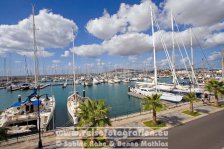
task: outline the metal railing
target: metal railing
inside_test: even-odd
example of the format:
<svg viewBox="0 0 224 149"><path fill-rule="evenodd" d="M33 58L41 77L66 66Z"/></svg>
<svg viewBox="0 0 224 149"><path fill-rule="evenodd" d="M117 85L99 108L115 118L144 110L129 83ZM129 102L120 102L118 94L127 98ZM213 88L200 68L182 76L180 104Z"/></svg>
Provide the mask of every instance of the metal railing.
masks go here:
<svg viewBox="0 0 224 149"><path fill-rule="evenodd" d="M3 146L4 146L16 143L28 141L38 139L38 133L34 133L36 134L32 134L24 136L19 136L12 138L6 140L0 141L0 147ZM55 130L51 130L49 131L44 132L42 131L41 135L43 136L41 137L46 137L50 136L55 135Z"/></svg>

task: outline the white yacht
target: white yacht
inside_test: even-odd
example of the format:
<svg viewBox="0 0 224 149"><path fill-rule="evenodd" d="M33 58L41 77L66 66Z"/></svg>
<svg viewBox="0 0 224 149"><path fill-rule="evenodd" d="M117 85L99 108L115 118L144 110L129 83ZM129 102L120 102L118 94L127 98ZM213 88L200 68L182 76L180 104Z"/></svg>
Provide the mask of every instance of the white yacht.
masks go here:
<svg viewBox="0 0 224 149"><path fill-rule="evenodd" d="M53 116L55 108L55 100L54 96L50 97L46 94L45 97L38 97L37 92L38 84L38 80L37 71L38 73L37 48L36 44L35 31L36 31L34 18L34 6L32 10L33 16L33 36L34 44L33 42L34 48L34 61L35 65L34 74L35 81L34 82L34 92L28 96L28 98L23 101L22 100L20 95L18 98L18 102L15 103L11 106L2 112L0 116L0 127L8 128L14 125L28 125L28 122L33 121L35 122L39 131L42 129L46 130L48 125L50 121ZM12 130L17 130L13 126ZM30 127L23 127L23 129L26 128L32 128ZM15 131L15 134L19 132L17 131L19 130ZM26 132L26 130L25 130L21 132ZM14 131L9 132L12 134L13 132Z"/></svg>
<svg viewBox="0 0 224 149"><path fill-rule="evenodd" d="M20 90L28 90L30 88L31 84L29 83L22 83L20 86Z"/></svg>
<svg viewBox="0 0 224 149"><path fill-rule="evenodd" d="M156 57L155 39L154 36L154 29L153 22L154 24L153 15L152 7L150 7L151 9L151 15L152 33L153 50L154 68L154 78L153 82L147 83L138 83L138 86L135 86L135 88L130 88L130 91L135 93L144 95L145 96L149 96L156 93L161 94L161 99L173 102L180 102L182 100L182 96L181 95L168 92L160 90L160 86L161 87L157 82L157 74Z"/></svg>
<svg viewBox="0 0 224 149"><path fill-rule="evenodd" d="M70 95L67 100L67 108L69 113L72 118L73 122L74 125L78 124L78 116L75 114L78 112L79 104L79 99L77 94L75 93L71 95Z"/></svg>
<svg viewBox="0 0 224 149"><path fill-rule="evenodd" d="M5 88L9 91L15 91L20 89L20 86L15 84L11 84Z"/></svg>
<svg viewBox="0 0 224 149"><path fill-rule="evenodd" d="M67 82L67 78L62 87L62 88L66 88L68 84Z"/></svg>
<svg viewBox="0 0 224 149"><path fill-rule="evenodd" d="M131 81L127 78L122 80L124 83L129 83Z"/></svg>
<svg viewBox="0 0 224 149"><path fill-rule="evenodd" d="M93 84L93 83L92 79L86 79L84 82L84 86L92 86Z"/></svg>
<svg viewBox="0 0 224 149"><path fill-rule="evenodd" d="M81 84L81 81L79 80L75 80L75 84L77 85Z"/></svg>
<svg viewBox="0 0 224 149"><path fill-rule="evenodd" d="M116 76L113 80L114 83L120 83L122 81L117 77Z"/></svg>
<svg viewBox="0 0 224 149"><path fill-rule="evenodd" d="M140 94L145 96L149 96L156 93L156 89L154 85L155 84L144 82L139 82L137 83L136 83L135 87L130 88L130 92L137 93L135 94ZM166 91L164 91L160 90L159 85L157 85L157 87L158 93L162 95L161 98L163 100L165 100L173 102L179 102L181 101L183 96L177 93L176 94Z"/></svg>
<svg viewBox="0 0 224 149"><path fill-rule="evenodd" d="M131 78L130 81L137 81L139 79L137 78Z"/></svg>
<svg viewBox="0 0 224 149"><path fill-rule="evenodd" d="M80 97L77 93L76 90L76 82L75 78L76 80L75 71L75 55L73 51L72 65L73 75L73 92L67 99L67 107L69 115L73 118L72 119L74 125L78 124L79 120L78 122L78 116L76 115L79 107ZM73 49L74 47L74 39L76 38L73 38Z"/></svg>
<svg viewBox="0 0 224 149"><path fill-rule="evenodd" d="M100 82L97 78L93 78L93 79L92 83L96 85L99 84L100 84Z"/></svg>
<svg viewBox="0 0 224 149"><path fill-rule="evenodd" d="M19 95L18 101L2 112L0 116L0 127L8 127L10 128L12 126L22 126L25 124L23 123L28 123L31 121L36 121L37 128L39 129L38 126L38 105L39 103L40 111L40 125L41 129L46 130L53 116L55 108L55 100L54 96L50 97L49 97L46 95L38 100L36 96L37 94L35 89L34 91L31 95L30 94L26 100L22 101L20 96ZM30 131L28 130L23 130L26 131ZM19 132L14 132L17 133Z"/></svg>
<svg viewBox="0 0 224 149"><path fill-rule="evenodd" d="M108 83L110 84L114 84L115 83L114 80L110 79L108 79Z"/></svg>

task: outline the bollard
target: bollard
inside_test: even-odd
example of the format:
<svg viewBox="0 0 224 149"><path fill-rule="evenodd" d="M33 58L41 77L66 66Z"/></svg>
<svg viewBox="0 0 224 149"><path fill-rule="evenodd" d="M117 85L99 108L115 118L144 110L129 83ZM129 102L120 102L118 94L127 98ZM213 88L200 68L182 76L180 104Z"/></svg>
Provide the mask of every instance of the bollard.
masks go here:
<svg viewBox="0 0 224 149"><path fill-rule="evenodd" d="M128 92L130 92L130 86L128 86Z"/></svg>
<svg viewBox="0 0 224 149"><path fill-rule="evenodd" d="M85 90L83 90L83 97L85 97Z"/></svg>
<svg viewBox="0 0 224 149"><path fill-rule="evenodd" d="M22 98L21 100L21 95L18 95L18 102L21 102Z"/></svg>

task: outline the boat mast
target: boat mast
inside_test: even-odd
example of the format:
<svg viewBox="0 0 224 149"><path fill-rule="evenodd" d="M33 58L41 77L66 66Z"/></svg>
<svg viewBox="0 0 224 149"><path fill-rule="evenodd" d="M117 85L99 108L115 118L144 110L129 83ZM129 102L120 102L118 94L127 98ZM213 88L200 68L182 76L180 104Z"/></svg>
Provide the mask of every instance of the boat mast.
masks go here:
<svg viewBox="0 0 224 149"><path fill-rule="evenodd" d="M6 58L4 56L4 75L6 78L7 82L7 84L9 80L7 70L6 62Z"/></svg>
<svg viewBox="0 0 224 149"><path fill-rule="evenodd" d="M156 51L155 46L154 31L153 16L153 11L152 6L150 6L151 12L151 25L152 35L153 49L154 63L154 80L156 92L157 92L157 74L156 59Z"/></svg>
<svg viewBox="0 0 224 149"><path fill-rule="evenodd" d="M34 63L35 67L34 65L35 79L35 83L34 81L35 85L36 90L38 85L37 84L38 79L37 81L38 66L37 51L36 41L36 37L35 30L36 30L34 17L35 13L34 9L34 5L32 5L32 13L33 17L32 15L33 21L33 39L34 53Z"/></svg>
<svg viewBox="0 0 224 149"><path fill-rule="evenodd" d="M191 53L191 59L192 71L194 68L194 61L193 50L193 46L192 33L192 28L190 28L190 39ZM192 84L194 84L195 83L194 78L193 71L192 73Z"/></svg>
<svg viewBox="0 0 224 149"><path fill-rule="evenodd" d="M224 80L224 48L222 51L222 80Z"/></svg>
<svg viewBox="0 0 224 149"><path fill-rule="evenodd" d="M28 75L29 75L27 63L26 56L24 54L25 61L25 65L26 77L26 84L28 81Z"/></svg>
<svg viewBox="0 0 224 149"><path fill-rule="evenodd" d="M172 35L172 60L173 72L175 75L175 52L174 37L174 30L173 17L173 13L171 9L171 21ZM176 87L176 81L174 75L173 78L174 87Z"/></svg>
<svg viewBox="0 0 224 149"><path fill-rule="evenodd" d="M76 91L75 80L76 75L75 74L75 57L74 46L75 34L73 37L73 44L72 42L73 48L72 47L73 51L72 49L73 55L73 66L72 64L73 68L72 66L73 72L73 91L76 95ZM72 28L72 31L74 35L74 28Z"/></svg>
<svg viewBox="0 0 224 149"><path fill-rule="evenodd" d="M204 58L202 58L202 66L203 72L202 70L203 76L203 80L204 82L206 76L205 73L206 75L205 69Z"/></svg>

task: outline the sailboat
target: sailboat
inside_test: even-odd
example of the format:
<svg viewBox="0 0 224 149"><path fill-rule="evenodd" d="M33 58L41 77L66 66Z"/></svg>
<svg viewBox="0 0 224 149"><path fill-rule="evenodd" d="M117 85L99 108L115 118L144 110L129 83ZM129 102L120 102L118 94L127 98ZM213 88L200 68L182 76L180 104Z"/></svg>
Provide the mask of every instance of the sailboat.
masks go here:
<svg viewBox="0 0 224 149"><path fill-rule="evenodd" d="M30 89L31 84L29 83L28 82L28 69L27 65L26 56L24 56L25 60L25 66L26 76L26 80L24 84L23 82L20 86L20 90L26 90Z"/></svg>
<svg viewBox="0 0 224 149"><path fill-rule="evenodd" d="M101 82L95 77L94 76L92 83L96 85L100 84Z"/></svg>
<svg viewBox="0 0 224 149"><path fill-rule="evenodd" d="M158 93L161 94L161 99L173 102L180 102L182 100L182 96L180 95L167 92L160 90L157 80L158 79L157 74L156 57L155 36L154 38L154 26L153 11L151 6L150 5L151 11L151 16L152 32L153 50L154 68L154 79L153 83L147 83L141 84L137 87L133 88L132 87L130 91L136 93L141 94L146 96L150 96L150 95Z"/></svg>
<svg viewBox="0 0 224 149"><path fill-rule="evenodd" d="M73 50L73 60L72 59L73 63L72 67L73 71L73 92L67 99L67 107L69 114L72 118L72 120L74 125L78 124L78 116L76 115L78 111L79 106L79 102L80 96L79 97L76 91L76 87L75 72L75 55ZM75 36L74 34L73 44L73 48L74 50L74 42ZM73 32L74 33L74 29Z"/></svg>
<svg viewBox="0 0 224 149"><path fill-rule="evenodd" d="M48 94L40 95L38 95L37 91L38 83L38 79L37 72L38 74L37 54L37 50L35 34L35 28L34 11L34 7L32 7L33 21L33 39L34 51L35 77L35 88L33 89L33 93L32 93L24 100L22 100L22 96L18 95L18 102L17 102L13 104L1 113L0 118L0 127L7 127L9 130L10 134L15 134L22 133L31 132L30 128L33 128L33 125L30 125L30 122L36 122L36 125L37 129L47 130L47 128L53 116L55 108L55 100L54 96L49 97Z"/></svg>
<svg viewBox="0 0 224 149"><path fill-rule="evenodd" d="M184 46L185 52L186 54L190 65L191 71L191 77L189 73L187 73L189 79L191 84L182 86L184 85L179 84L175 71L175 61L174 44L174 32L173 34L174 28L174 19L172 13L171 11L171 13L172 37L172 43L173 47L172 56L172 70L173 80L173 84L163 83L159 83L158 86L162 91L168 92L176 94L181 94L183 95L188 93L192 91L190 90L194 90L194 91L199 98L203 93L204 92L202 88L199 88L199 85L196 77L194 71L194 58L193 54L192 37L192 30L190 27L190 42L191 48L190 46L191 52L191 60L190 60L186 51L185 47ZM187 67L184 61L184 65L187 72L188 72ZM180 53L183 59L183 56L181 50L179 49ZM178 44L178 48L181 48L179 46Z"/></svg>
<svg viewBox="0 0 224 149"><path fill-rule="evenodd" d="M68 84L67 81L67 79L66 79L62 87L62 88L66 88Z"/></svg>

